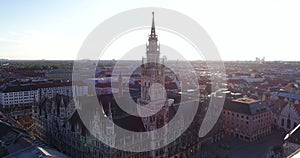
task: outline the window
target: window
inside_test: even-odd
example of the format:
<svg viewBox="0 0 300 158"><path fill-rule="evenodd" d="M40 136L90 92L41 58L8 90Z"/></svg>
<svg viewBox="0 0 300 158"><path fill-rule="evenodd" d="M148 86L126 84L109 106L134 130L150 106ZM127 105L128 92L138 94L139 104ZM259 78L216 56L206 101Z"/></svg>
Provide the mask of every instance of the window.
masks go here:
<svg viewBox="0 0 300 158"><path fill-rule="evenodd" d="M287 128L290 129L291 125L291 120L289 119L287 119Z"/></svg>
<svg viewBox="0 0 300 158"><path fill-rule="evenodd" d="M282 119L281 121L281 125L283 128L284 124L284 119Z"/></svg>

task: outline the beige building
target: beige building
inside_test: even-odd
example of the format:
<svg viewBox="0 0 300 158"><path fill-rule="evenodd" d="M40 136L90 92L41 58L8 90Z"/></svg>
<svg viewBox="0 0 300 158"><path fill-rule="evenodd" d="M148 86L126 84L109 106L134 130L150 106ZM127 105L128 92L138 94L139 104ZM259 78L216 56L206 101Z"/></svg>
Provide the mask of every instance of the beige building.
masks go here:
<svg viewBox="0 0 300 158"><path fill-rule="evenodd" d="M251 142L259 139L271 133L272 113L270 109L264 104L257 100L252 99L248 98L241 98L234 100L230 100L225 101L223 114L222 115L222 126L226 134L230 135L239 139Z"/></svg>
<svg viewBox="0 0 300 158"><path fill-rule="evenodd" d="M72 70L53 70L51 71L46 73L45 76L47 78L51 80L72 80Z"/></svg>

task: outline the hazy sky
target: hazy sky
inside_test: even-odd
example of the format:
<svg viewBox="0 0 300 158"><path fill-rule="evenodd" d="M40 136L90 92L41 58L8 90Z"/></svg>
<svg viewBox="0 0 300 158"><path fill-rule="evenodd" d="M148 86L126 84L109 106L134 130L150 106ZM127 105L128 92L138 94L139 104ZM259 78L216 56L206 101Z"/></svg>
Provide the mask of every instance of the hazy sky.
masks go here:
<svg viewBox="0 0 300 158"><path fill-rule="evenodd" d="M99 24L104 20L118 13L131 9L142 7L162 7L176 10L187 15L197 21L208 33L215 43L223 60L253 60L257 57L266 57L267 60L300 60L300 1L296 0L253 0L249 1L233 0L186 1L180 0L122 0L116 1L112 0L108 1L100 0L87 2L78 0L62 1L40 1L36 0L20 1L10 1L8 0L0 2L0 58L13 59L75 59L81 44L89 33ZM147 41L147 33L145 35L143 43ZM159 42L164 43L163 36ZM115 58L112 54L111 58Z"/></svg>

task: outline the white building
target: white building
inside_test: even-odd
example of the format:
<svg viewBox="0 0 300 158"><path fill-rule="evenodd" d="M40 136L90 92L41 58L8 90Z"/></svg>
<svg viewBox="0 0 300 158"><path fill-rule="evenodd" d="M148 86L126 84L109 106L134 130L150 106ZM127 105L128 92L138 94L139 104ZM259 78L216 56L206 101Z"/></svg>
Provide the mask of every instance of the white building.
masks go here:
<svg viewBox="0 0 300 158"><path fill-rule="evenodd" d="M3 86L0 92L0 101L1 109L10 109L16 107L16 105L20 105L29 104L34 102L35 96L38 96L38 90L36 86L30 85L26 85L20 86L14 85L16 86Z"/></svg>
<svg viewBox="0 0 300 158"><path fill-rule="evenodd" d="M44 96L53 97L57 94L61 94L71 96L73 95L73 91L77 96L84 96L88 94L88 86L73 86L72 87L71 82L64 82L60 83L56 83L40 84L29 85L31 84L21 85L11 85L3 86L0 90L0 108L2 109L11 111L12 109L17 107L21 108L23 107L30 106L34 101L39 100Z"/></svg>
<svg viewBox="0 0 300 158"><path fill-rule="evenodd" d="M59 83L53 83L38 85L38 90L39 98L37 99L41 99L41 97L45 96L50 97L50 98L55 96L57 94L72 96L74 92L75 94L73 95L79 96L84 96L88 94L88 86L84 86L74 85L73 87L71 82L61 82Z"/></svg>

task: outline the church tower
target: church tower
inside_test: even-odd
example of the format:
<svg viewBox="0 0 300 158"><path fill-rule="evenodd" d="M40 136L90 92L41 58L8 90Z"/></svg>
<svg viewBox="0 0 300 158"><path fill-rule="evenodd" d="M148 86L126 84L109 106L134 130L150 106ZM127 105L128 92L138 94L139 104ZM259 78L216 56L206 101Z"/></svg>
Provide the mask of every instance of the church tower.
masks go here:
<svg viewBox="0 0 300 158"><path fill-rule="evenodd" d="M152 20L151 34L149 36L148 40L148 44L146 44L146 48L147 62L142 65L141 92L141 98L145 103L149 103L150 101L159 100L165 100L166 95L164 90L165 84L164 77L165 79L164 70L164 65L160 63L160 46L158 43L158 39L155 30L154 16L154 12L152 12L153 17Z"/></svg>
<svg viewBox="0 0 300 158"><path fill-rule="evenodd" d="M152 21L151 32L148 38L148 42L146 45L146 50L147 62L142 64L141 69L141 96L138 100L139 106L146 108L138 108L139 113L143 113L140 111L146 110L146 112L152 112L156 110L154 114L146 117L141 117L146 131L150 131L158 129L162 127L168 123L169 119L169 101L168 103L165 87L165 68L163 64L164 60L160 58L160 46L158 43L158 39L156 33L154 19L154 12L152 12ZM163 135L152 135L154 134L149 135L150 145L153 149L157 147L162 141L165 142L167 141L167 130L165 130ZM156 151L152 151L151 154L154 157L156 157L155 152ZM162 154L167 153L166 148L164 148Z"/></svg>
<svg viewBox="0 0 300 158"><path fill-rule="evenodd" d="M158 44L158 40L155 30L154 16L154 12L152 12L152 21L151 32L148 39L148 45L146 46L147 52L147 61L148 63L152 62L155 63L159 63L160 47Z"/></svg>

